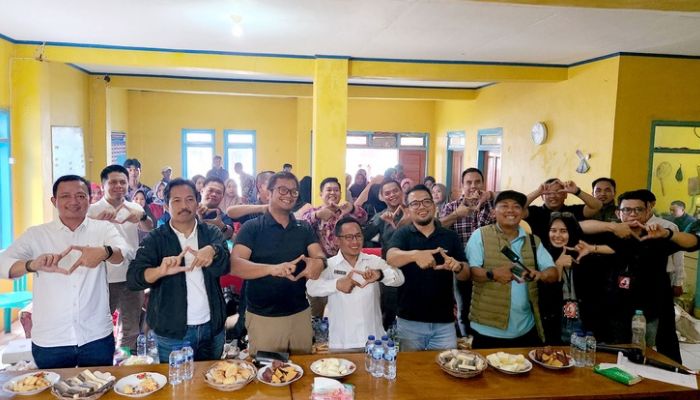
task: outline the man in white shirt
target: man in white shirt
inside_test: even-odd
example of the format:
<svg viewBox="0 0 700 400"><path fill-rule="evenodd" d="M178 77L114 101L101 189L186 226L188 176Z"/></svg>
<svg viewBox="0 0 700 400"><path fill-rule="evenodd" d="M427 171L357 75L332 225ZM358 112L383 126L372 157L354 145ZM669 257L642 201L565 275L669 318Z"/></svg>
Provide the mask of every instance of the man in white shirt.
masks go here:
<svg viewBox="0 0 700 400"><path fill-rule="evenodd" d="M0 277L14 279L29 273L36 273L33 282L33 309L32 354L39 369L111 365L114 351L113 327L110 313L106 271L103 261L119 264L126 257L131 259L134 249L130 248L111 223L86 218L90 197L89 183L83 178L75 175L66 175L57 179L53 186L53 196L51 200L58 212L57 220L30 228L16 240L0 256Z"/></svg>
<svg viewBox="0 0 700 400"><path fill-rule="evenodd" d="M170 221L153 230L143 241L127 271L127 284L131 290L142 290L150 288L147 316L148 325L157 334L160 362L167 362L171 350L181 348L187 341L193 349L195 360L219 360L223 352L224 336L225 304L219 278L229 272L229 253L220 229L212 225L197 222L196 215L197 206L195 185L189 180L178 178L170 182L164 192L165 208L171 215Z"/></svg>
<svg viewBox="0 0 700 400"><path fill-rule="evenodd" d="M360 225L354 218L347 216L340 219L335 226L335 240L340 249L338 254L328 259L328 267L322 273L318 280L307 280L307 293L311 296L328 296L329 338L329 349L334 350L362 350L369 335L381 336L385 334L383 327L380 300L379 281L388 286L396 287L404 284L404 276L401 271L388 265L384 260L379 257L362 253L363 235Z"/></svg>
<svg viewBox="0 0 700 400"><path fill-rule="evenodd" d="M128 188L128 171L122 165L110 165L103 169L100 175L104 196L101 200L91 205L88 210L88 217L93 219L111 222L130 247L136 250L139 245L138 224L145 215L143 208L139 205L125 199ZM122 337L120 345L130 347L135 354L136 340L140 332L140 319L144 298L143 291L130 291L126 284L126 274L131 257L117 264L107 263L107 277L109 285L109 303L111 313L119 309L119 321L117 328L121 325Z"/></svg>

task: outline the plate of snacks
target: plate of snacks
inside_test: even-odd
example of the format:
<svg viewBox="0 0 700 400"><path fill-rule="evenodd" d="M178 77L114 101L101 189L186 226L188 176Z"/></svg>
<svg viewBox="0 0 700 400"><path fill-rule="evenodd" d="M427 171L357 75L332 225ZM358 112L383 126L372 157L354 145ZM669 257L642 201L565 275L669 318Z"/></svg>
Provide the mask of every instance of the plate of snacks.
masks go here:
<svg viewBox="0 0 700 400"><path fill-rule="evenodd" d="M143 373L132 374L121 379L115 384L114 389L116 393L127 397L138 398L147 396L164 387L167 383L167 378L162 374L151 372L141 372Z"/></svg>
<svg viewBox="0 0 700 400"><path fill-rule="evenodd" d="M480 354L466 350L451 349L440 353L436 356L436 361L443 371L453 376L460 378L471 378L480 375L488 366L486 358Z"/></svg>
<svg viewBox="0 0 700 400"><path fill-rule="evenodd" d="M507 374L518 374L525 373L531 370L533 367L532 363L521 354L511 354L503 352L497 352L486 356L487 361L494 369Z"/></svg>
<svg viewBox="0 0 700 400"><path fill-rule="evenodd" d="M149 365L154 364L154 359L150 356L132 356L122 361L119 365L122 366L145 365Z"/></svg>
<svg viewBox="0 0 700 400"><path fill-rule="evenodd" d="M573 366L572 358L562 350L556 350L548 346L545 347L531 350L528 355L531 360L545 368L557 370L569 368Z"/></svg>
<svg viewBox="0 0 700 400"><path fill-rule="evenodd" d="M258 380L266 384L279 387L288 385L300 379L303 375L303 368L290 362L284 363L275 359L271 364L259 369L257 375Z"/></svg>
<svg viewBox="0 0 700 400"><path fill-rule="evenodd" d="M335 378L348 376L356 371L356 365L352 362L346 359L338 358L325 358L314 361L310 366L310 369L316 374L324 377Z"/></svg>
<svg viewBox="0 0 700 400"><path fill-rule="evenodd" d="M64 380L60 380L52 387L51 392L55 397L64 400L95 400L111 389L116 379L110 372L91 371L87 369L74 376Z"/></svg>
<svg viewBox="0 0 700 400"><path fill-rule="evenodd" d="M225 360L216 362L209 368L205 374L205 382L210 386L218 390L225 391L232 391L241 389L249 383L255 378L257 371L256 367L252 363L241 360Z"/></svg>
<svg viewBox="0 0 700 400"><path fill-rule="evenodd" d="M20 395L32 395L37 394L47 389L60 380L60 376L53 372L48 372L40 371L21 375L10 380L3 385L3 389L8 392Z"/></svg>

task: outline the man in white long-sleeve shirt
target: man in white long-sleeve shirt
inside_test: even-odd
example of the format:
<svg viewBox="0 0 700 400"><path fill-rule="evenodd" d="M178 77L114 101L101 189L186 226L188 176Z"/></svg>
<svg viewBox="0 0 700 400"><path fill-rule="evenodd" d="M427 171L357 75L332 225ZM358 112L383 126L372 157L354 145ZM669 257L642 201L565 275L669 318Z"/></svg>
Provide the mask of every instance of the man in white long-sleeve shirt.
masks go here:
<svg viewBox="0 0 700 400"><path fill-rule="evenodd" d="M329 349L334 350L361 350L364 346L368 335L384 335L380 302L380 290L377 282L396 287L402 285L404 281L403 272L390 266L379 257L362 253L363 235L359 222L351 217L344 217L337 222L335 228L335 239L340 249L338 254L328 259L328 267L322 273L319 279L307 281L307 291L310 296L328 296L329 338Z"/></svg>
<svg viewBox="0 0 700 400"><path fill-rule="evenodd" d="M58 219L48 223L31 227L0 255L0 277L14 279L29 273L36 273L33 282L33 304L32 354L39 369L112 365L114 346L105 261L118 265L125 258L133 258L134 249L130 248L111 223L86 218L90 197L89 183L83 178L75 175L67 175L59 178L54 184L52 202L58 212Z"/></svg>

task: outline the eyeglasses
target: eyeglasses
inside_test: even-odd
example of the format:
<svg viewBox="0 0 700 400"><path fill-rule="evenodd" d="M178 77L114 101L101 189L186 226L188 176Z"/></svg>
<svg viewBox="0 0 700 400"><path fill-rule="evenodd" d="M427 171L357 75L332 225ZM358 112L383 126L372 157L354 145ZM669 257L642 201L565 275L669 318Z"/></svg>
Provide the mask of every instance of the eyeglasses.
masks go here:
<svg viewBox="0 0 700 400"><path fill-rule="evenodd" d="M290 195L293 197L298 197L299 193L299 190L295 189L290 189L284 186L278 186L273 189L278 191L280 195Z"/></svg>
<svg viewBox="0 0 700 400"><path fill-rule="evenodd" d="M562 218L575 218L574 214L570 212L552 212L550 215L551 220L552 219Z"/></svg>
<svg viewBox="0 0 700 400"><path fill-rule="evenodd" d="M418 209L421 205L426 208L428 208L434 205L434 201L432 199L426 198L427 199L420 200L416 200L409 203L408 206L412 209Z"/></svg>
<svg viewBox="0 0 700 400"><path fill-rule="evenodd" d="M356 233L358 234L354 234L340 235L336 237L338 237L348 241L357 240L363 240L364 237L362 233Z"/></svg>
<svg viewBox="0 0 700 400"><path fill-rule="evenodd" d="M624 214L628 215L633 213L637 214L641 214L642 212L646 210L646 208L644 207L622 207L619 209L622 214Z"/></svg>

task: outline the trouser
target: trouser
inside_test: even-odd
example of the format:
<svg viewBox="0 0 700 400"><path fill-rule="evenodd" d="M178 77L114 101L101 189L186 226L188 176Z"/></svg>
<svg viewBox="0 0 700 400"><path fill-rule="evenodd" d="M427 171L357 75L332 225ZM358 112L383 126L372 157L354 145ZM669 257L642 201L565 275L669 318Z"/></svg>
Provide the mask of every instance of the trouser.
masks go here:
<svg viewBox="0 0 700 400"><path fill-rule="evenodd" d="M464 337L471 333L468 315L469 315L472 293L472 281L461 281L454 278L454 294L457 307L457 321L460 333L460 335Z"/></svg>
<svg viewBox="0 0 700 400"><path fill-rule="evenodd" d="M115 349L115 343L114 336L111 334L103 338L93 341L80 346L70 346L42 347L32 343L32 355L37 366L40 369L66 368L100 366L111 366L113 363L113 357Z"/></svg>
<svg viewBox="0 0 700 400"><path fill-rule="evenodd" d="M324 314L325 309L327 302L327 297L316 297L308 296L307 295L311 311L311 315L314 317L322 318Z"/></svg>
<svg viewBox="0 0 700 400"><path fill-rule="evenodd" d="M380 300L382 315L383 326L385 330L388 330L395 321L398 307L398 287L389 287L380 282Z"/></svg>
<svg viewBox="0 0 700 400"><path fill-rule="evenodd" d="M414 321L397 318L397 335L400 345L402 351L419 351L430 350L453 349L457 347L456 342L456 334L453 323L434 323Z"/></svg>
<svg viewBox="0 0 700 400"><path fill-rule="evenodd" d="M537 347L543 344L539 336L535 327L533 327L530 331L520 337L512 338L498 338L482 335L477 332L473 332L474 338L471 348L478 349L507 348L528 347Z"/></svg>
<svg viewBox="0 0 700 400"><path fill-rule="evenodd" d="M128 346L135 354L136 346L136 340L140 332L140 318L144 301L144 291L132 291L128 289L126 282L119 282L115 283L109 283L109 294L110 312L113 313L119 309L119 320L116 328L118 332L121 325L122 337L118 340L119 346Z"/></svg>
<svg viewBox="0 0 700 400"><path fill-rule="evenodd" d="M207 322L199 325L188 325L186 332L183 338L173 338L156 335L158 343L159 358L161 363L168 363L170 352L183 346L185 341L188 341L194 352L194 361L216 360L220 359L223 353L225 338L225 331L223 328L217 332L213 332L211 326L211 322Z"/></svg>
<svg viewBox="0 0 700 400"><path fill-rule="evenodd" d="M310 354L312 349L313 330L311 324L311 312L309 307L304 310L288 316L276 317L268 317L255 314L248 311L246 313L246 327L248 331L249 341L249 354L254 355L258 350L278 352L288 352L291 354Z"/></svg>

